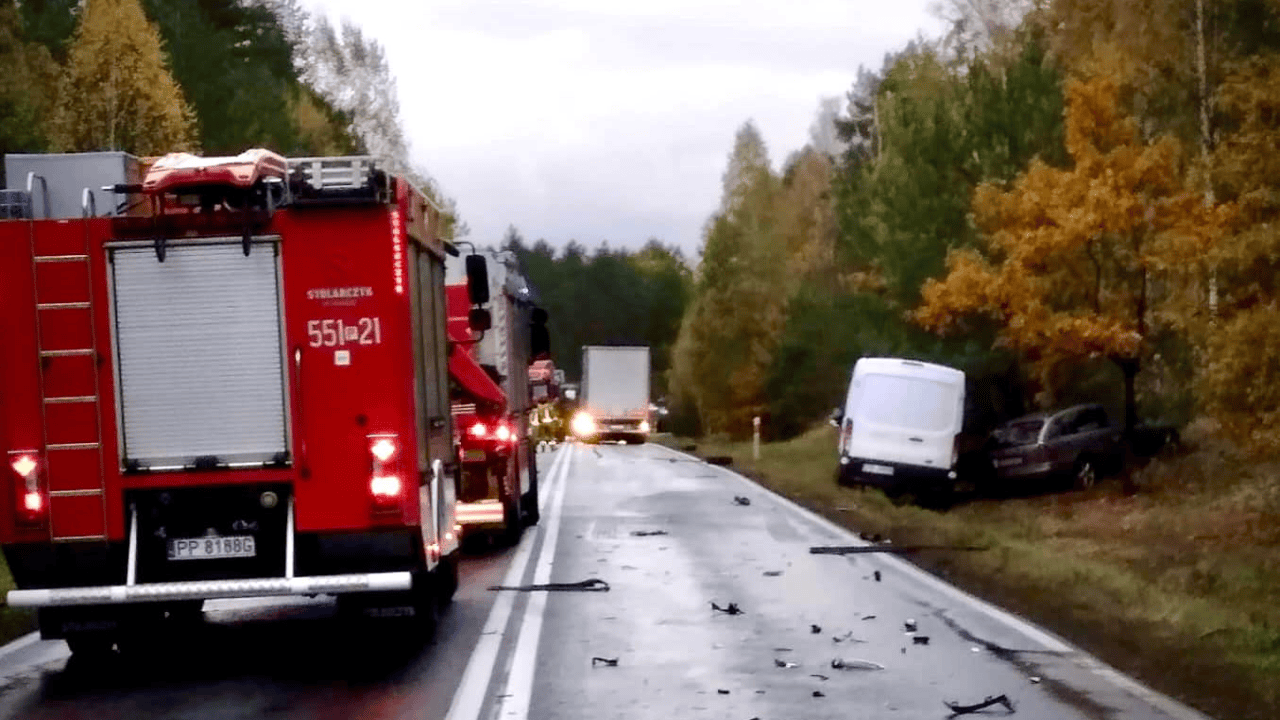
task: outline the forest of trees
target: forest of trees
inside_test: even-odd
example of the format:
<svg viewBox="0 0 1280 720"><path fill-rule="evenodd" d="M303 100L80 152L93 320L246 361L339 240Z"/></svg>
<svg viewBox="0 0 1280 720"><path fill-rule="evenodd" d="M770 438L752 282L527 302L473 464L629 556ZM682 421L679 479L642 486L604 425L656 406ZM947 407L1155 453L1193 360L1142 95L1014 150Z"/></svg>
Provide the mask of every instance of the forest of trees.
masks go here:
<svg viewBox="0 0 1280 720"><path fill-rule="evenodd" d="M861 69L835 122L824 103L809 144L774 169L758 129L749 121L738 130L724 175L721 205L706 223L693 289L674 349L670 390L675 401L694 408L707 431L744 435L759 414L774 437L789 437L821 419L840 401L852 363L861 355L907 355L960 367L971 376L972 420L982 427L1028 409L1089 399L1102 401L1133 421L1183 422L1196 415L1213 416L1235 438L1260 449L1280 447L1280 282L1280 233L1275 223L1280 205L1280 6L1270 0L949 0L937 8L953 29L941 39L919 38L887 56L880 70Z"/></svg>
<svg viewBox="0 0 1280 720"><path fill-rule="evenodd" d="M459 220L453 204L424 170L412 166L400 117L395 83L381 45L347 20L337 29L323 16L310 16L292 0L0 0L0 136L0 157L9 152L123 150L142 157L186 149L209 155L234 155L250 147L266 147L288 156L370 153L390 160L394 170L410 176L449 211L448 230Z"/></svg>

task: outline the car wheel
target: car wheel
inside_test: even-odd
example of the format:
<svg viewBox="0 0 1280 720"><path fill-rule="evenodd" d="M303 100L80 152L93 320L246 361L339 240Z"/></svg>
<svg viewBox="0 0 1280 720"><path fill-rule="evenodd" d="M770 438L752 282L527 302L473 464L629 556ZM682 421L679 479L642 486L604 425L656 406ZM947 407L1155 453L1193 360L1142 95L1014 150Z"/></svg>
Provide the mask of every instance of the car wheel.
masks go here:
<svg viewBox="0 0 1280 720"><path fill-rule="evenodd" d="M1074 485L1077 490L1087 490L1092 488L1096 485L1097 479L1097 470L1092 460L1088 458L1081 458L1076 465L1074 475Z"/></svg>

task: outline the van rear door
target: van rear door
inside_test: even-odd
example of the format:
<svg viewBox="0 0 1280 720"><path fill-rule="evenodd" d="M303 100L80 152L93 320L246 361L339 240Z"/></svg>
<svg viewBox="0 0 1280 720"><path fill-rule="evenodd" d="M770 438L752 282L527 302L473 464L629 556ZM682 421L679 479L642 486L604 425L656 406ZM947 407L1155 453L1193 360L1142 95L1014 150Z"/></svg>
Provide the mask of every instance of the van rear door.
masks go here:
<svg viewBox="0 0 1280 720"><path fill-rule="evenodd" d="M952 463L954 439L961 426L963 402L963 384L909 375L870 373L855 377L847 416L854 424L845 453L851 457L874 459L927 467L950 468Z"/></svg>

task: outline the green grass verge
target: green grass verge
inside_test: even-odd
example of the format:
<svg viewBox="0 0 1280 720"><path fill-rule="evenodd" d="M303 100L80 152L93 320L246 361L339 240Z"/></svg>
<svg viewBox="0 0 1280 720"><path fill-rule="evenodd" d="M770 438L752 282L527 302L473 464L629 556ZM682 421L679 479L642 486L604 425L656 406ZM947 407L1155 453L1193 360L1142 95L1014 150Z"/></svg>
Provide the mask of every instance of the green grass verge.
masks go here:
<svg viewBox="0 0 1280 720"><path fill-rule="evenodd" d="M884 535L898 544L980 545L991 549L980 552L926 552L911 557L914 562L972 592L1034 620L1147 683L1220 718L1280 718L1280 540L1280 469L1250 463L1210 441L1135 471L1128 495L1115 480L1088 492L1053 493L1030 497L971 500L944 511L895 504L877 491L842 488L835 483L835 430L824 426L791 441L762 445L760 460L753 460L750 442L698 440L698 456L731 455L736 470L849 529ZM658 439L677 448L689 441Z"/></svg>
<svg viewBox="0 0 1280 720"><path fill-rule="evenodd" d="M21 608L12 608L5 605L0 605L0 646L37 628L35 612L29 609ZM0 598L7 596L8 591L15 588L8 566L0 553Z"/></svg>

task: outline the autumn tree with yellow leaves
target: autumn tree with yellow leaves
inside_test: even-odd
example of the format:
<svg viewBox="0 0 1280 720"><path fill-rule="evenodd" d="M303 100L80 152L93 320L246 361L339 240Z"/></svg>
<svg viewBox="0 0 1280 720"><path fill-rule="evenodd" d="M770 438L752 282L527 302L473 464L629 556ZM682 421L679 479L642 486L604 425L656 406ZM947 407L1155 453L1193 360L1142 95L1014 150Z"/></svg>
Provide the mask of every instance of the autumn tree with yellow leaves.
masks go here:
<svg viewBox="0 0 1280 720"><path fill-rule="evenodd" d="M139 0L86 0L60 83L49 127L50 144L59 151L123 150L140 155L151 155L195 148L194 116L169 68L158 31L147 19Z"/></svg>
<svg viewBox="0 0 1280 720"><path fill-rule="evenodd" d="M978 187L971 209L983 237L980 248L950 251L945 278L926 282L914 319L928 329L942 334L962 328L969 317L985 314L999 322L998 342L1017 351L1030 365L1043 391L1051 395L1063 367L1085 360L1106 357L1123 373L1126 425L1132 429L1136 415L1135 380L1147 355L1153 330L1159 325L1181 321L1207 251L1214 246L1229 218L1229 206L1206 207L1202 194L1186 185L1180 145L1169 136L1145 142L1136 121L1121 111L1121 90L1108 75L1070 82L1067 91L1066 145L1072 163L1064 170L1036 161L1006 189L990 183Z"/></svg>

